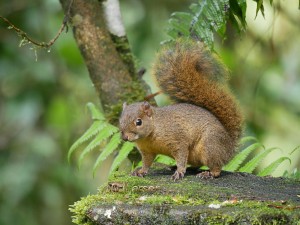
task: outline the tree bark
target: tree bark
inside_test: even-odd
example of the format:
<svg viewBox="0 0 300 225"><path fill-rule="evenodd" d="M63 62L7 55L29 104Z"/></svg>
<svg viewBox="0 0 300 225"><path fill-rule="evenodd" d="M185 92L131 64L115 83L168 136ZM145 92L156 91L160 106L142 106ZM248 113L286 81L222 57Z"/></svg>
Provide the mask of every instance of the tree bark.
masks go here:
<svg viewBox="0 0 300 225"><path fill-rule="evenodd" d="M101 103L105 112L111 120L116 120L121 109L122 101L137 101L145 96L145 92L134 69L133 62L126 36L118 36L109 32L106 18L104 5L102 1L90 0L74 0L70 13L70 20L73 27L73 34L88 69L90 77L97 92ZM71 0L60 0L66 15ZM119 43L116 44L116 39Z"/></svg>

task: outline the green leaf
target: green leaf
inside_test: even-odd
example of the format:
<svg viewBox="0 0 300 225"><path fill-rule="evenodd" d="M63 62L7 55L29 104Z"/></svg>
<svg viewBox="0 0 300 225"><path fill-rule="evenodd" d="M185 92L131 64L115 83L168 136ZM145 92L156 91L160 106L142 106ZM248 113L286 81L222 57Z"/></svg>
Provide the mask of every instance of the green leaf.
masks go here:
<svg viewBox="0 0 300 225"><path fill-rule="evenodd" d="M274 172L279 165L283 162L287 160L291 163L291 159L287 157L282 157L278 159L262 170L256 175L261 176L265 176L269 175Z"/></svg>
<svg viewBox="0 0 300 225"><path fill-rule="evenodd" d="M126 159L128 155L133 149L135 145L133 143L129 142L125 142L122 147L118 154L118 155L115 159L110 169L110 174L117 169L122 162L122 161Z"/></svg>
<svg viewBox="0 0 300 225"><path fill-rule="evenodd" d="M280 149L276 147L273 148L270 148L263 151L262 151L247 163L247 164L238 170L241 172L243 172L252 173L255 168L256 168L260 161L266 157L269 153L277 149Z"/></svg>
<svg viewBox="0 0 300 225"><path fill-rule="evenodd" d="M102 141L103 141L118 131L118 128L110 124L106 123L106 127L105 125L103 128L91 142L85 148L80 155L78 162L78 166L80 169L83 158L87 155L86 154L90 152L102 143Z"/></svg>
<svg viewBox="0 0 300 225"><path fill-rule="evenodd" d="M93 120L105 120L104 114L99 111L95 106L93 103L89 102L90 103L86 103L88 104L86 105L90 112Z"/></svg>
<svg viewBox="0 0 300 225"><path fill-rule="evenodd" d="M91 138L99 133L99 131L103 129L103 128L106 124L102 121L94 121L94 122L88 130L78 139L75 142L70 148L68 152L68 160L70 163L70 159L73 152L82 144L87 141Z"/></svg>
<svg viewBox="0 0 300 225"><path fill-rule="evenodd" d="M244 161L248 156L248 155L256 149L264 146L260 143L256 143L252 144L243 150L232 159L227 165L223 167L224 170L229 171L236 171L239 167Z"/></svg>
<svg viewBox="0 0 300 225"><path fill-rule="evenodd" d="M257 3L256 14L255 19L257 16L259 11L261 11L261 12L264 18L265 14L264 16L264 9L263 0L253 0Z"/></svg>
<svg viewBox="0 0 300 225"><path fill-rule="evenodd" d="M240 25L238 21L235 16L231 13L229 15L229 20L234 28L236 29L239 34L241 33L242 29L241 30Z"/></svg>
<svg viewBox="0 0 300 225"><path fill-rule="evenodd" d="M242 12L240 16L239 17L239 18L242 23L246 23L245 18L246 20L246 15L247 5L246 0L237 0L236 3L237 1L238 5L240 8Z"/></svg>
<svg viewBox="0 0 300 225"><path fill-rule="evenodd" d="M176 164L175 160L167 156L163 155L159 155L161 154L157 155L156 159L154 160L157 162L168 165L176 165Z"/></svg>
<svg viewBox="0 0 300 225"><path fill-rule="evenodd" d="M209 18L211 19L211 25L215 31L219 34L219 36L223 38L225 37L226 27L226 21L224 17L226 17L226 15L224 12L224 7L226 7L222 4L220 4L216 1L211 1L212 5L212 7L209 7L208 10L207 9L209 15L213 17ZM220 12L222 13L220 17ZM228 1L225 2L228 4Z"/></svg>
<svg viewBox="0 0 300 225"><path fill-rule="evenodd" d="M201 166L200 169L203 170L209 170L209 167L207 166Z"/></svg>
<svg viewBox="0 0 300 225"><path fill-rule="evenodd" d="M229 19L239 33L240 33L241 30L245 30L246 28L246 13L247 5L246 0L229 0L230 9L229 10Z"/></svg>
<svg viewBox="0 0 300 225"><path fill-rule="evenodd" d="M118 147L121 141L120 137L120 133L118 132L113 135L109 142L102 151L100 155L98 157L93 167L93 174L95 173L96 169L101 163L103 161Z"/></svg>

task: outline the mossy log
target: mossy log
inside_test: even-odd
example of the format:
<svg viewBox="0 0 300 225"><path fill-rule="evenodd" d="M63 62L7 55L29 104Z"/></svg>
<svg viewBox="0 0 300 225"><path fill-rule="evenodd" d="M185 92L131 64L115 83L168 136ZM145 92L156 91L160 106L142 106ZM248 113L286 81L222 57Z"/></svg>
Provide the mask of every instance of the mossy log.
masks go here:
<svg viewBox="0 0 300 225"><path fill-rule="evenodd" d="M72 206L70 210L74 213L73 218L73 222L79 224L200 224L300 224L300 182L284 178L260 177L245 173L238 173L222 172L221 177L214 179L203 180L196 177L198 171L192 170L188 170L184 179L176 182L171 181L170 178L173 172L169 169L165 168L163 169L154 169L144 178L130 176L126 174L117 172L110 179L106 184L101 187L96 195L90 195L81 199Z"/></svg>

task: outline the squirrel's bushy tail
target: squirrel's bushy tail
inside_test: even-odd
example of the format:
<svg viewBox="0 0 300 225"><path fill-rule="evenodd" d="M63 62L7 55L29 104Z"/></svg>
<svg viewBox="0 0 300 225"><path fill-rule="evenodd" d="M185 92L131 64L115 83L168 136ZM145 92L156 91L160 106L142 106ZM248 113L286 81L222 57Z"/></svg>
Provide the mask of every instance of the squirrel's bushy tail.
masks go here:
<svg viewBox="0 0 300 225"><path fill-rule="evenodd" d="M157 58L153 71L162 90L177 102L183 102L193 104L207 109L218 118L228 132L231 137L236 144L242 133L242 116L235 98L231 93L227 86L226 82L228 74L226 67L213 55L204 47L202 43L191 40L184 40L180 39L175 42L162 49Z"/></svg>

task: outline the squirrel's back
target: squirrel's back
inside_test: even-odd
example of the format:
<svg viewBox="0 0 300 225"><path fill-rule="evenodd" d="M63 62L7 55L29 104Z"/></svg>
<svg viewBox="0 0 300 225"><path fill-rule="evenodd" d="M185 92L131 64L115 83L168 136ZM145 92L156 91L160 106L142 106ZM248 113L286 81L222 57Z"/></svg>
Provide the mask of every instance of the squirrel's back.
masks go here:
<svg viewBox="0 0 300 225"><path fill-rule="evenodd" d="M228 71L216 56L212 55L203 45L202 43L191 40L179 39L174 43L170 44L161 51L158 56L153 71L156 78L163 92L167 93L171 98L177 102L182 102L191 104L205 108L213 114L221 123L227 131L235 145L240 137L242 132L242 116L237 102L227 86L226 82L228 75Z"/></svg>

